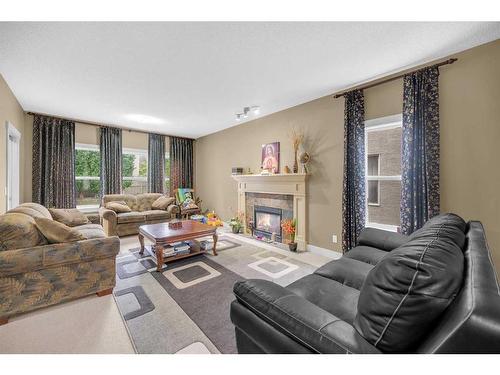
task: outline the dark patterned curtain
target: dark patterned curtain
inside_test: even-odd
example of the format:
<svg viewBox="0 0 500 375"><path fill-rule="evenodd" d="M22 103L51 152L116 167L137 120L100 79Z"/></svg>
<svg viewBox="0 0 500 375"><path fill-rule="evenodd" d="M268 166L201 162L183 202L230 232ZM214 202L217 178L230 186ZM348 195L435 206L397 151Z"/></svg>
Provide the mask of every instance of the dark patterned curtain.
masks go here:
<svg viewBox="0 0 500 375"><path fill-rule="evenodd" d="M184 138L172 137L170 139L170 190L171 194L175 194L175 191L179 188L193 188L193 140Z"/></svg>
<svg viewBox="0 0 500 375"><path fill-rule="evenodd" d="M122 133L121 129L106 127L100 127L100 193L101 197L107 194L120 194L122 191Z"/></svg>
<svg viewBox="0 0 500 375"><path fill-rule="evenodd" d="M404 76L403 120L402 131L402 176L401 199L401 230L403 234L409 234L422 227L427 220L438 214L440 210L439 161L440 146L439 141L440 134L439 129L438 77L440 72L437 67L430 67Z"/></svg>
<svg viewBox="0 0 500 375"><path fill-rule="evenodd" d="M157 134L149 134L148 143L148 191L152 193L164 193L165 179L165 136Z"/></svg>
<svg viewBox="0 0 500 375"><path fill-rule="evenodd" d="M44 116L34 115L33 130L33 146L32 165L33 171L32 175L33 193L33 201L46 207L67 208L76 208L75 178L75 125L72 121Z"/></svg>
<svg viewBox="0 0 500 375"><path fill-rule="evenodd" d="M345 94L344 131L344 163L342 213L343 213L342 242L343 253L356 246L359 235L365 225L366 213L365 170L365 140L364 117L364 96L362 90L355 90Z"/></svg>

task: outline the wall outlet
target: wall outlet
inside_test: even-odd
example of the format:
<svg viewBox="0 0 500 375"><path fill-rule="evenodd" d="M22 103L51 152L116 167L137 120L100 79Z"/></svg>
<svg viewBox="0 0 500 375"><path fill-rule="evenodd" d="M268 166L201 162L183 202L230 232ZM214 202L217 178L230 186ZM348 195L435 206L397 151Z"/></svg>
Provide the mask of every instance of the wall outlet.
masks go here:
<svg viewBox="0 0 500 375"><path fill-rule="evenodd" d="M337 243L338 242L337 237L337 235L332 235L332 241L333 243Z"/></svg>

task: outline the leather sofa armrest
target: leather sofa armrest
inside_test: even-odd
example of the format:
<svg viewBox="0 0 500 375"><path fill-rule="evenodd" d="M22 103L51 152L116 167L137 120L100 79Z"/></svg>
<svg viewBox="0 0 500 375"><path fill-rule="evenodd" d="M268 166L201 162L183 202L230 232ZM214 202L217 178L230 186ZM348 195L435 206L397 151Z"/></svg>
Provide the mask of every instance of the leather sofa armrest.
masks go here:
<svg viewBox="0 0 500 375"><path fill-rule="evenodd" d="M174 203L168 206L166 211L172 216L176 215L176 214L180 213L180 207Z"/></svg>
<svg viewBox="0 0 500 375"><path fill-rule="evenodd" d="M248 280L235 283L233 290L238 302L244 306L276 329L287 335L312 351L320 353L381 353L377 349L364 339L351 325L317 306L307 300L276 284L266 280ZM238 321L231 315L234 324L238 327Z"/></svg>
<svg viewBox="0 0 500 375"><path fill-rule="evenodd" d="M107 237L79 241L75 242L51 244L29 248L10 250L0 252L0 277L4 277L17 274L35 271L59 265L85 262L97 259L110 258L115 258L119 252L120 246L120 242L118 237Z"/></svg>
<svg viewBox="0 0 500 375"><path fill-rule="evenodd" d="M358 241L358 245L368 246L373 247L386 251L390 251L404 244L409 241L409 237L396 232L387 231L375 228L364 228L361 233Z"/></svg>

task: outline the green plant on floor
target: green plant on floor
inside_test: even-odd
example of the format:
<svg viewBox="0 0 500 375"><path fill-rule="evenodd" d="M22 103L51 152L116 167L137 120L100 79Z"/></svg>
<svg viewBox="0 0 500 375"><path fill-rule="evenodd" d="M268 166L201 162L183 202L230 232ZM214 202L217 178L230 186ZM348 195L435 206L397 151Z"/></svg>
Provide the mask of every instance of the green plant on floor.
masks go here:
<svg viewBox="0 0 500 375"><path fill-rule="evenodd" d="M243 214L241 213L239 213L229 221L229 226L231 227L232 231L232 232L236 234L240 232L243 227Z"/></svg>

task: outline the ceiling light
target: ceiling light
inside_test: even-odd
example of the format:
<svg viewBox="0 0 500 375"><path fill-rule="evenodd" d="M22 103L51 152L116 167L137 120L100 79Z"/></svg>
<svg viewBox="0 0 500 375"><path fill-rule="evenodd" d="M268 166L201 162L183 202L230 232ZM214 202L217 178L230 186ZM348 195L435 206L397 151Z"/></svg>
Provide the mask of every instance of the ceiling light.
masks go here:
<svg viewBox="0 0 500 375"><path fill-rule="evenodd" d="M143 114L128 114L124 116L127 120L143 124L165 124L164 120L157 117L152 116Z"/></svg>
<svg viewBox="0 0 500 375"><path fill-rule="evenodd" d="M237 113L236 116L236 121L241 121L241 119L245 119L248 118L249 114L249 113L255 116L259 114L260 112L260 107L258 106L254 106L248 107L248 106L243 108L243 112L241 113Z"/></svg>

